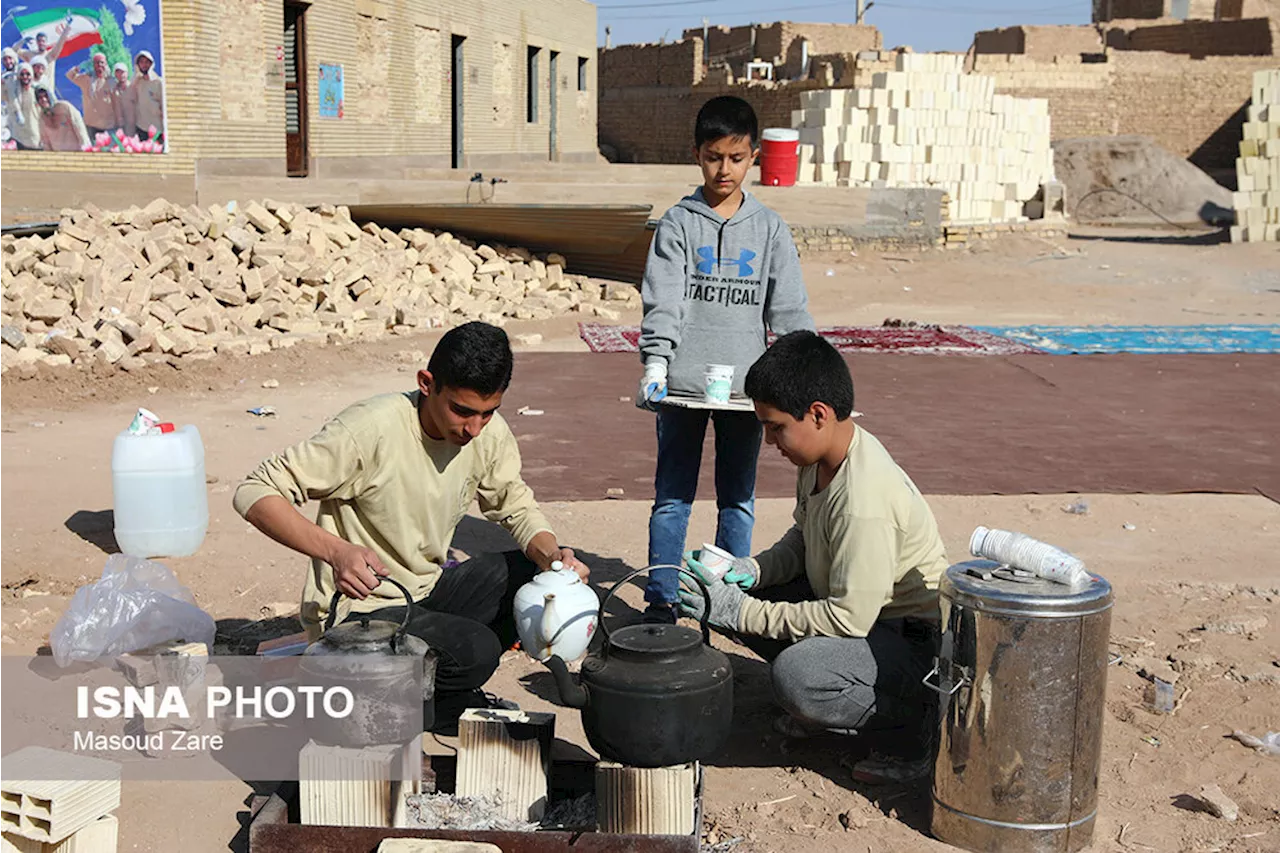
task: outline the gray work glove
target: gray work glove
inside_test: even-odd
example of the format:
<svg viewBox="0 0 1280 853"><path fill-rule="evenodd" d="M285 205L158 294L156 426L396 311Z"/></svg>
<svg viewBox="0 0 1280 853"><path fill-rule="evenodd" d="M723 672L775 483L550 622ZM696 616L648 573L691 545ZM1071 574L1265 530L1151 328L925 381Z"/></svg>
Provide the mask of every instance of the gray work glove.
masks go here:
<svg viewBox="0 0 1280 853"><path fill-rule="evenodd" d="M709 621L711 625L733 631L737 631L740 612L746 595L737 585L720 582L708 583L710 596ZM682 612L686 615L700 621L706 608L701 589L690 590L683 582L679 592Z"/></svg>

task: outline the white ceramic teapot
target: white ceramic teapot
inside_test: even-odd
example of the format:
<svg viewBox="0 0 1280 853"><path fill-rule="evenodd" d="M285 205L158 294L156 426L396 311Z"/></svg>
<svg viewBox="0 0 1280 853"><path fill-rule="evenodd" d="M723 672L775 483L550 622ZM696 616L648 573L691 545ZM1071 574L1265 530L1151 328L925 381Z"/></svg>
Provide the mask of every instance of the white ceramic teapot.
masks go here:
<svg viewBox="0 0 1280 853"><path fill-rule="evenodd" d="M595 593L573 570L565 569L557 560L550 571L541 572L517 591L514 600L514 617L523 649L536 660L544 661L554 654L567 661L576 659L585 653L596 628L599 601Z"/></svg>

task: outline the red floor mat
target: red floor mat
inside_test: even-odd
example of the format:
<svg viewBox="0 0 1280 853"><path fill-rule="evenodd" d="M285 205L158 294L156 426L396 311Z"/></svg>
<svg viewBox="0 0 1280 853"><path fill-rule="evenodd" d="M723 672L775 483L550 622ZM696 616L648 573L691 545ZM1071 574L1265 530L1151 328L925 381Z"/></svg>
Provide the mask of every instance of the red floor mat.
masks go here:
<svg viewBox="0 0 1280 853"><path fill-rule="evenodd" d="M893 352L913 354L952 355L1001 355L1035 353L1036 349L1023 343L964 326L868 327L842 327L819 328L819 333L841 352ZM595 323L579 323L579 335L592 351L598 353L615 353L638 352L639 327L614 326Z"/></svg>

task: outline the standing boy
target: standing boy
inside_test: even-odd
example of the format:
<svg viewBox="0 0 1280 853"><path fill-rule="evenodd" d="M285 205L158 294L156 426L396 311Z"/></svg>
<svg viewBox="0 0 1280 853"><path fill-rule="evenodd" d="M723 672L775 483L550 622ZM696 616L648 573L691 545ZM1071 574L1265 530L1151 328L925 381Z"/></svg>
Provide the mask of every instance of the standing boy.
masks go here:
<svg viewBox="0 0 1280 853"><path fill-rule="evenodd" d="M735 365L733 392L740 395L745 370L766 348L768 334L813 328L795 246L785 221L740 188L758 153L758 122L752 107L740 98L725 96L710 99L697 114L693 154L704 176L704 185L664 214L651 245L642 287L644 315L639 343L644 369L636 405L657 410L656 496L649 527L649 564L679 564L695 494L708 417L715 424L715 478L718 513L715 545L737 556L749 555L753 523L756 465L761 439L760 425L751 412L677 408L660 404L669 393L702 396L707 364ZM647 620L675 622L679 584L675 570L653 571L646 590Z"/></svg>
<svg viewBox="0 0 1280 853"><path fill-rule="evenodd" d="M771 663L775 697L787 714L775 721L775 729L794 737L817 733L860 734L875 738L871 755L850 764L855 779L865 782L911 781L929 776L937 697L921 683L937 653L939 579L948 565L933 514L917 488L873 435L852 422L853 383L841 355L826 341L812 333L798 332L782 337L751 367L745 383L768 442L799 469L793 527L773 546L754 557L738 558L722 581L710 583L710 623L741 636L743 642ZM686 610L699 617L705 608L700 594L681 591ZM713 579L692 552L687 564L705 580Z"/></svg>

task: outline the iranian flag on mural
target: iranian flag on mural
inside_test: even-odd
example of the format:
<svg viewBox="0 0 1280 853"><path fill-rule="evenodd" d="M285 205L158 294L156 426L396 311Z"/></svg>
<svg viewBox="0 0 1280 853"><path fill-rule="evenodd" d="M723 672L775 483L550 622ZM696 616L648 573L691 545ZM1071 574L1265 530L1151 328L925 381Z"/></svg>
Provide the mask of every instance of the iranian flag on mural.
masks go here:
<svg viewBox="0 0 1280 853"><path fill-rule="evenodd" d="M70 28L70 34L56 60L102 42L99 32L100 20L99 13L91 9L72 7L57 7L29 14L14 15L13 20L24 40L30 38L33 43L38 33L44 32L51 46L61 37L64 28Z"/></svg>

